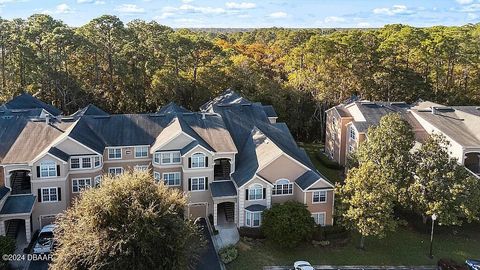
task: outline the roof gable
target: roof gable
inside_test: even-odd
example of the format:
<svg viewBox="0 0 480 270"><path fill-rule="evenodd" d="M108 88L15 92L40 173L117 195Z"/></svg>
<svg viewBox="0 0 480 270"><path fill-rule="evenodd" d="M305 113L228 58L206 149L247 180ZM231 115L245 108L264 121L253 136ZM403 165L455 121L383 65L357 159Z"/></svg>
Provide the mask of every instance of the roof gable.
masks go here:
<svg viewBox="0 0 480 270"><path fill-rule="evenodd" d="M9 109L32 109L39 108L44 109L54 116L57 116L61 114L61 111L53 106L42 101L38 99L27 93L22 93L22 94L14 98L6 103L5 106Z"/></svg>

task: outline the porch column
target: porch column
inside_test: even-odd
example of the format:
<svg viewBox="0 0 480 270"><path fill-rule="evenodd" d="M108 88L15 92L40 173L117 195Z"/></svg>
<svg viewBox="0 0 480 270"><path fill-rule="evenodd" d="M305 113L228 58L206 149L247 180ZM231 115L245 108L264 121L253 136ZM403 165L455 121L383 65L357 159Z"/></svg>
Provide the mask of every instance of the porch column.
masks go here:
<svg viewBox="0 0 480 270"><path fill-rule="evenodd" d="M239 227L239 215L238 217L239 209L239 205L238 207L237 202L234 202L234 222L235 222L237 227Z"/></svg>
<svg viewBox="0 0 480 270"><path fill-rule="evenodd" d="M31 228L30 222L30 218L26 218L25 221L25 231L27 243L30 243L31 239L31 232L30 228Z"/></svg>
<svg viewBox="0 0 480 270"><path fill-rule="evenodd" d="M218 221L217 212L218 212L217 209L217 203L214 202L213 212L214 224L215 228L217 225L217 219Z"/></svg>
<svg viewBox="0 0 480 270"><path fill-rule="evenodd" d="M0 221L0 234L1 236L5 236L6 234L5 225L5 221L1 220L3 221Z"/></svg>
<svg viewBox="0 0 480 270"><path fill-rule="evenodd" d="M266 192L267 208L270 208L271 206L271 194L272 194L270 185L269 184L266 188Z"/></svg>

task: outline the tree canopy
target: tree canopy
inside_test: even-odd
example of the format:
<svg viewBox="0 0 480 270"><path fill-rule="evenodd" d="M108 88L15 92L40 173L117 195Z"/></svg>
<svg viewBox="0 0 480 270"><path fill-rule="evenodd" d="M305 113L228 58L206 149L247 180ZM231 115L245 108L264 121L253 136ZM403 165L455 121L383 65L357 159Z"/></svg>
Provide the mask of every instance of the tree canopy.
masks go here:
<svg viewBox="0 0 480 270"><path fill-rule="evenodd" d="M180 191L166 187L163 183L156 184L149 173L130 172L117 177L104 179L100 187L86 190L81 193L80 198L57 220L58 228L55 233L59 246L54 255L51 269L191 269L194 264L203 245L202 237L197 227L190 221L184 219L183 211L186 206L186 199Z"/></svg>
<svg viewBox="0 0 480 270"><path fill-rule="evenodd" d="M76 29L48 15L36 14L26 19L0 20L0 101L4 101L25 90L59 107L66 113L71 113L91 102L112 113L127 113L150 112L173 100L190 109L197 109L199 105L228 88L233 88L250 99L274 105L281 119L286 122L297 139L306 141L323 138L324 111L354 95L371 100L400 101L412 102L420 99L453 105L480 104L480 42L480 24L455 27L416 28L404 25L388 25L380 29L360 30L288 29L276 28L239 32L227 32L221 33L170 28L157 23L135 20L125 24L115 16L103 15Z"/></svg>

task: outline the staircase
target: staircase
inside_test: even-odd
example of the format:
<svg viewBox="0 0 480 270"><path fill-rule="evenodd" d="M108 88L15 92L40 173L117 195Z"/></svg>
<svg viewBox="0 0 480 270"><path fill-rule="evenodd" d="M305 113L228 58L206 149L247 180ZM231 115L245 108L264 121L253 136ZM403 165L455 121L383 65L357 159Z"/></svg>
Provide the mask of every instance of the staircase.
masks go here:
<svg viewBox="0 0 480 270"><path fill-rule="evenodd" d="M226 160L220 160L220 164L215 164L214 169L214 179L217 180L226 180L230 179L230 162Z"/></svg>
<svg viewBox="0 0 480 270"><path fill-rule="evenodd" d="M30 184L28 173L29 172L23 171L17 171L12 173L11 178L11 186L12 190L11 193L12 195L19 194L26 194L31 193L30 188L31 190Z"/></svg>
<svg viewBox="0 0 480 270"><path fill-rule="evenodd" d="M16 219L8 221L7 229L6 230L6 235L7 237L11 237L12 239L16 239L16 237L20 220L17 220Z"/></svg>
<svg viewBox="0 0 480 270"><path fill-rule="evenodd" d="M228 222L234 222L234 203L225 203L224 206L224 211L227 223Z"/></svg>

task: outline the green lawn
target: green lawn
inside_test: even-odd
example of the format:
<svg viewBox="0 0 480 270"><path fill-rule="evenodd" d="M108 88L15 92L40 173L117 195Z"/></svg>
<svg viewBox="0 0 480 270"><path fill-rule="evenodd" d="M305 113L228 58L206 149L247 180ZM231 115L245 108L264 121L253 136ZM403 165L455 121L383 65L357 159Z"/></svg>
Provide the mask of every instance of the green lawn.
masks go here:
<svg viewBox="0 0 480 270"><path fill-rule="evenodd" d="M239 250L239 257L226 268L230 270L251 269L260 269L264 266L271 265L290 265L296 260L306 260L314 264L345 265L430 265L435 264L439 258L450 258L462 263L467 258L480 258L480 225L467 225L455 234L451 232L434 236L434 260L428 258L429 242L429 235L419 233L405 227L398 228L396 232L392 233L383 239L366 239L366 250L361 250L356 248L359 240L358 236L354 236L346 246L334 248L330 247L315 247L308 243L294 249L282 249L269 242L261 243L257 245L249 245L242 241L238 244Z"/></svg>
<svg viewBox="0 0 480 270"><path fill-rule="evenodd" d="M429 248L429 234L418 232L406 227L399 227L396 232L390 233L385 239L366 239L366 250L357 249L359 237L355 234L347 245L340 247L315 247L308 242L294 249L282 249L269 242L253 244L242 241L238 244L239 258L227 266L228 270L253 269L260 269L264 266L271 265L290 265L297 260L307 260L314 264L349 265L430 265L435 264L439 258L450 258L460 262L468 258L480 258L480 224L468 224L456 230L450 229L438 230L434 241L434 252L435 258L432 260L427 257ZM317 154L324 147L320 144L311 144L299 143L307 152L317 169L332 182L341 181L341 170L335 170L326 165L330 162Z"/></svg>

